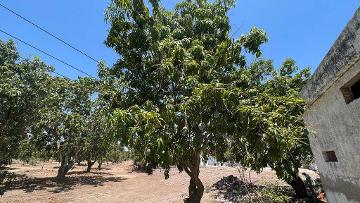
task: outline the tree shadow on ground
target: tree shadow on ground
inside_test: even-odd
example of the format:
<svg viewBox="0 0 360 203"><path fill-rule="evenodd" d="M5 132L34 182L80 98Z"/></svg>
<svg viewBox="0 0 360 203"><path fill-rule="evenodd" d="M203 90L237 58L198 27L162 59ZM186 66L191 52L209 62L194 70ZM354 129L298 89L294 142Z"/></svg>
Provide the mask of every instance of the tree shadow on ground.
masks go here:
<svg viewBox="0 0 360 203"><path fill-rule="evenodd" d="M99 171L103 170L113 170L111 168L107 167L103 167L99 170L99 169L96 168L98 167L94 167L94 169ZM84 168L85 169L87 165L74 165L73 169L74 168ZM53 166L55 167L51 167L54 169L57 169L61 166Z"/></svg>
<svg viewBox="0 0 360 203"><path fill-rule="evenodd" d="M100 175L94 175L88 174L90 175L72 176L67 176L64 181L60 182L54 177L44 177L40 178L36 177L30 177L23 175L16 174L14 179L11 184L7 190L22 190L28 193L38 190L46 190L53 193L58 193L68 191L73 189L77 185L91 185L95 187L101 186L105 183L110 182L120 182L127 179L122 177L104 177Z"/></svg>
<svg viewBox="0 0 360 203"><path fill-rule="evenodd" d="M2 170L12 171L18 169L19 169L19 168L8 166L10 167L4 167Z"/></svg>
<svg viewBox="0 0 360 203"><path fill-rule="evenodd" d="M93 170L89 172L85 171L71 171L66 174L69 175L81 175L86 174L84 175L89 174L104 175L115 175L112 173L110 173L102 171L97 170Z"/></svg>
<svg viewBox="0 0 360 203"><path fill-rule="evenodd" d="M101 169L95 169L99 171L108 170L113 170L111 168L107 167L101 167Z"/></svg>

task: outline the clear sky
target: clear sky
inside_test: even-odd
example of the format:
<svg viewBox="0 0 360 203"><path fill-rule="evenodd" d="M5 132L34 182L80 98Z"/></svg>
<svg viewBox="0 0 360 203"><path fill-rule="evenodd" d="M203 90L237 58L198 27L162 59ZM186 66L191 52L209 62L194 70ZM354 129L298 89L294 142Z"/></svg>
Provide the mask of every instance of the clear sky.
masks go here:
<svg viewBox="0 0 360 203"><path fill-rule="evenodd" d="M295 59L300 67L310 66L314 71L338 36L359 6L360 0L304 0L300 1L290 0L237 0L237 6L229 13L233 31L240 29L233 37L237 37L242 33L248 32L250 28L254 26L264 29L269 37L269 42L263 46L264 57L274 60L275 65L280 65L283 60L289 57ZM104 11L109 1L93 0L38 0L34 1L14 0L0 0L1 3L41 26L97 59L104 59L110 66L116 61L118 56L113 50L106 47L104 43L109 26L104 22ZM0 29L10 33L42 49L91 74L96 76L96 64L92 61L62 44L0 7ZM18 49L23 57L29 57L38 56L47 63L54 66L58 72L71 78L84 75L18 42ZM172 8L178 0L161 0L167 8ZM10 38L0 32L0 40L6 40Z"/></svg>

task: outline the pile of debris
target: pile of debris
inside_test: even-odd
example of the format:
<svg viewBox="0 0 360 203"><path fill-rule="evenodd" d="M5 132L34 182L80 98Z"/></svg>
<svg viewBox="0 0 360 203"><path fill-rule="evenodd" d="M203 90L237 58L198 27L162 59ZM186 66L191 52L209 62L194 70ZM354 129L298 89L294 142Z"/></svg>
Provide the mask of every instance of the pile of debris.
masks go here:
<svg viewBox="0 0 360 203"><path fill-rule="evenodd" d="M261 185L256 185L248 181L244 178L239 178L230 174L229 176L223 178L214 184L213 184L211 189L215 194L218 201L228 203L261 202L287 202L300 203L321 202L325 202L325 195L322 191L314 193L309 198L299 199L296 197L292 188L288 186L275 185L271 184Z"/></svg>
<svg viewBox="0 0 360 203"><path fill-rule="evenodd" d="M218 196L217 198L223 202L241 202L241 199L245 197L253 194L258 188L259 187L255 185L246 181L241 180L235 176L231 175L228 176L223 178L217 182L212 186L212 191L217 191L215 192L219 195Z"/></svg>

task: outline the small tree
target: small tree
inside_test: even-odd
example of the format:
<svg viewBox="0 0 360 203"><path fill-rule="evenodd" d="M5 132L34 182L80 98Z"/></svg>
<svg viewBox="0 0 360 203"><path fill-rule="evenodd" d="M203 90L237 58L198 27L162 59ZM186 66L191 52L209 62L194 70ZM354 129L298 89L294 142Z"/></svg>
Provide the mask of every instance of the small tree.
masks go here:
<svg viewBox="0 0 360 203"><path fill-rule="evenodd" d="M121 145L117 143L112 143L108 149L107 150L106 156L105 156L104 160L109 161L113 163L117 163L122 161L128 159L128 158L124 152L124 151Z"/></svg>
<svg viewBox="0 0 360 203"><path fill-rule="evenodd" d="M115 139L111 139L108 135L108 120L106 115L106 111L102 110L99 105L93 105L93 111L89 117L87 124L87 135L84 139L84 149L83 156L86 158L88 166L87 167L87 172L91 172L90 171L95 162L98 162L99 166L98 168L101 169L101 165L103 160L105 159L107 154L110 153L112 141L113 143Z"/></svg>
<svg viewBox="0 0 360 203"><path fill-rule="evenodd" d="M50 146L55 155L59 161L60 165L57 176L60 181L64 180L65 176L83 152L84 148L84 138L88 136L87 131L86 124L91 111L93 101L92 101L91 97L95 90L95 84L93 79L87 78L80 78L77 80L70 80L65 78L53 77L47 86L50 92L49 96L46 101L46 105L42 108L41 113L42 118L40 123L36 127L36 133L33 134L32 139L41 140L38 146Z"/></svg>
<svg viewBox="0 0 360 203"><path fill-rule="evenodd" d="M59 180L63 180L66 174L73 166L77 159L79 154L82 154L84 147L84 138L91 136L88 132L86 123L91 112L93 106L91 97L95 90L95 80L88 78L81 78L75 81L70 81L69 96L66 101L66 108L63 112L65 115L63 124L60 129L61 129L61 133L58 142L60 143L57 150L61 164L60 168L59 168L57 177Z"/></svg>

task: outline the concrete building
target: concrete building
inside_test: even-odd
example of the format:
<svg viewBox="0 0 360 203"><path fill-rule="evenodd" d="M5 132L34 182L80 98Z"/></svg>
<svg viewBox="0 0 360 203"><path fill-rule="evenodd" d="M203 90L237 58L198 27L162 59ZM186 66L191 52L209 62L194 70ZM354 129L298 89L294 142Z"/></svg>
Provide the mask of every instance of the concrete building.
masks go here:
<svg viewBox="0 0 360 203"><path fill-rule="evenodd" d="M345 202L360 203L360 8L347 25L325 57L315 72L311 79L304 88L301 94L308 102L309 108L304 116L305 122L310 133L309 137L311 146L324 188L326 192L329 203L341 203Z"/></svg>

